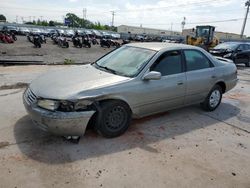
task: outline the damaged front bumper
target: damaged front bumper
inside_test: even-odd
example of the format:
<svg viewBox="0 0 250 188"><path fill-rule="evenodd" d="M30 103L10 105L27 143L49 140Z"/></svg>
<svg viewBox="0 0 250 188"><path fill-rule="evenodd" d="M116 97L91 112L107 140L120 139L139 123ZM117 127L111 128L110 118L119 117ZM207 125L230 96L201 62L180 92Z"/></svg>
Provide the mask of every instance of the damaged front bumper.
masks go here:
<svg viewBox="0 0 250 188"><path fill-rule="evenodd" d="M45 131L49 132L56 135L65 136L83 136L84 134L89 121L95 112L95 111L70 112L66 112L52 111L46 110L39 107L34 104L29 104L29 103L25 98L25 96L23 96L23 102L26 109L26 110L35 124L40 128Z"/></svg>

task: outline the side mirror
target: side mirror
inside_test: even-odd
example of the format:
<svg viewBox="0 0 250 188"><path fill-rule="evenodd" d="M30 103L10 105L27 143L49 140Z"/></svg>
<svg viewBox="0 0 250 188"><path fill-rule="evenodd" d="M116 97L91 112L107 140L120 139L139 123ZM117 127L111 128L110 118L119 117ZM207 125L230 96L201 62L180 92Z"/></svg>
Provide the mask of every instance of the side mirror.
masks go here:
<svg viewBox="0 0 250 188"><path fill-rule="evenodd" d="M159 73L161 72L151 71L147 73L143 76L143 80L160 80L161 78L161 73Z"/></svg>
<svg viewBox="0 0 250 188"><path fill-rule="evenodd" d="M243 51L240 49L235 50L238 52L239 52Z"/></svg>

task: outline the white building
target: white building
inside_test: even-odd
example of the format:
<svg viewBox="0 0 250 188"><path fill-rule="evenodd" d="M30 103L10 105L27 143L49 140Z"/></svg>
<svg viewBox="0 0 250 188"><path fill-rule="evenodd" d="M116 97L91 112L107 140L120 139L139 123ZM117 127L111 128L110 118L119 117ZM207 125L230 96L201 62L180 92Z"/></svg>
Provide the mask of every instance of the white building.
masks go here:
<svg viewBox="0 0 250 188"><path fill-rule="evenodd" d="M175 31L166 30L160 29L146 28L142 27L130 26L125 25L121 25L117 27L118 34L119 33L124 33L139 34L154 35L158 35L175 36L180 36L181 34L181 32Z"/></svg>

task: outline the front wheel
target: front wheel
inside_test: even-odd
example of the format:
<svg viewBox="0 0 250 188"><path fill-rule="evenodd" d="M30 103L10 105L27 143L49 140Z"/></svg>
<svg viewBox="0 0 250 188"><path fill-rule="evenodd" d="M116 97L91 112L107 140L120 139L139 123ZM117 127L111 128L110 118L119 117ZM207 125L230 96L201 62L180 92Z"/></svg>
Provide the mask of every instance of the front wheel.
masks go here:
<svg viewBox="0 0 250 188"><path fill-rule="evenodd" d="M201 103L202 108L207 111L213 111L220 105L222 97L222 89L219 85L215 85L209 93L207 97L203 103Z"/></svg>
<svg viewBox="0 0 250 188"><path fill-rule="evenodd" d="M130 124L131 120L131 111L129 107L126 103L119 101L109 101L101 103L101 107L99 113L98 111L95 126L95 128L99 134L100 134L105 137L110 138L116 137L119 136L125 132L128 128Z"/></svg>

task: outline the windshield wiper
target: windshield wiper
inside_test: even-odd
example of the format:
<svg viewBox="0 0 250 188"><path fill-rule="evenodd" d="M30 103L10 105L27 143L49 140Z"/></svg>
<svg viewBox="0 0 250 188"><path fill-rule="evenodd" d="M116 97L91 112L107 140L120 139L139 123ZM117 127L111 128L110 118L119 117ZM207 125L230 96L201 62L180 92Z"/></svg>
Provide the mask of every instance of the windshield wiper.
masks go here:
<svg viewBox="0 0 250 188"><path fill-rule="evenodd" d="M110 67L97 65L99 66L99 67L104 69L114 74L118 74L118 72L114 70L109 68Z"/></svg>

